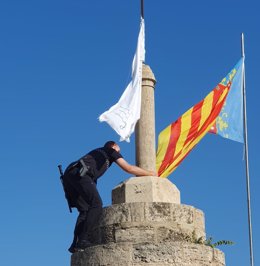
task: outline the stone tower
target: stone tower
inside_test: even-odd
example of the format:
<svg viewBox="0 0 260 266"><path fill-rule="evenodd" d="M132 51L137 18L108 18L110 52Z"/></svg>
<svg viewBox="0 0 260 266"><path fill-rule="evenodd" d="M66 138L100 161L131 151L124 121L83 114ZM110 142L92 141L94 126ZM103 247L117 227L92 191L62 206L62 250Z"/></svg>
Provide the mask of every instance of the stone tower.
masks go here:
<svg viewBox="0 0 260 266"><path fill-rule="evenodd" d="M203 244L195 244L200 237L205 238L205 224L203 212L191 206L181 204L179 189L167 179L153 176L144 177L133 177L118 185L112 192L112 205L104 208L99 224L95 229L92 236L92 240L95 244L82 252L74 253L71 258L71 266L136 266L140 265L155 266L171 265L178 266L225 266L224 253ZM136 129L136 151L137 165L150 170L155 170L155 144L154 121L154 91L155 78L150 68L144 65L143 70L142 97L142 106L141 117Z"/></svg>

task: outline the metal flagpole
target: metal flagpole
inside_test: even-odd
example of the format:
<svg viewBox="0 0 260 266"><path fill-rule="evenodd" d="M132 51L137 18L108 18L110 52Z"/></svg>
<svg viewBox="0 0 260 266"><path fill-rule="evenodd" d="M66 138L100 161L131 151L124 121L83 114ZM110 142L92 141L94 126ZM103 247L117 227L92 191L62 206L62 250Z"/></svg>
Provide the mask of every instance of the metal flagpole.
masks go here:
<svg viewBox="0 0 260 266"><path fill-rule="evenodd" d="M247 122L246 103L246 92L245 87L246 89L245 82L245 67L243 63L243 84L242 82L243 90L243 110L244 128L244 132L245 152L246 172L247 193L247 197L248 215L249 236L250 250L250 258L251 266L254 266L253 248L252 231L251 215L251 211L250 184L249 170L248 155L248 148L247 129ZM244 44L244 35L242 32L241 37L241 42L242 54L243 60L245 59Z"/></svg>
<svg viewBox="0 0 260 266"><path fill-rule="evenodd" d="M144 20L144 0L141 0L141 16Z"/></svg>

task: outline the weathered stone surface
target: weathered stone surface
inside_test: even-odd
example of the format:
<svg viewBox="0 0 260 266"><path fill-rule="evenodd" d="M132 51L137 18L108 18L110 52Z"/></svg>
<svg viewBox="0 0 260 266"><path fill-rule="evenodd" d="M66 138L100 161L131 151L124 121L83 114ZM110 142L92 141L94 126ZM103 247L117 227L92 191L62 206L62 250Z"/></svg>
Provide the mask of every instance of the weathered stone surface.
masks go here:
<svg viewBox="0 0 260 266"><path fill-rule="evenodd" d="M137 243L152 242L157 243L163 241L179 241L194 238L205 237L205 233L204 216L203 212L191 206L168 203L127 203L123 204L117 204L104 208L102 217L98 226L95 230L91 240L96 243L103 244L114 242L130 242Z"/></svg>
<svg viewBox="0 0 260 266"><path fill-rule="evenodd" d="M72 255L71 261L71 265L76 266L108 266L112 265L115 266L124 265L128 266L147 265L154 265L158 266L163 265L186 266L224 266L225 264L224 254L220 251L204 245L188 243L184 242L164 243L152 244L154 243L136 244L125 242L127 243L122 243L92 246L83 252L79 252Z"/></svg>
<svg viewBox="0 0 260 266"><path fill-rule="evenodd" d="M177 187L171 182L167 178L163 178L150 176L143 176L141 177L133 177L121 183L113 189L112 194L112 203L114 204L136 202L164 202L175 203L180 204L180 193Z"/></svg>
<svg viewBox="0 0 260 266"><path fill-rule="evenodd" d="M121 243L120 245L112 244L104 245L100 245L87 248L84 252L78 252L73 254L71 258L71 265L76 266L105 266L124 265L129 266L133 264L131 264L132 256L132 248L129 244L125 243Z"/></svg>
<svg viewBox="0 0 260 266"><path fill-rule="evenodd" d="M183 242L177 242L173 243L153 244L139 245L134 245L133 256L133 265L167 265L190 266L204 266L209 265L220 266L224 266L225 264L224 256L222 252L216 249L211 248L204 245L187 243Z"/></svg>
<svg viewBox="0 0 260 266"><path fill-rule="evenodd" d="M71 261L71 266L93 266L122 265L131 266L144 265L157 266L164 265L187 266L225 266L224 254L219 250L200 244L193 244L194 240L205 236L204 216L203 212L191 206L179 204L158 202L133 202L131 203L117 204L104 208L102 216L98 226L96 227L91 240L96 244L82 252L73 254Z"/></svg>
<svg viewBox="0 0 260 266"><path fill-rule="evenodd" d="M170 222L173 226L174 224L178 227L186 227L193 226L203 231L205 230L204 221L204 215L202 211L191 206L186 205L182 204L164 203L160 202L156 203L155 202L151 203L129 203L112 205L107 207L103 209L103 213L99 225L100 226L126 223L128 222L132 223L135 222L139 223L144 222Z"/></svg>

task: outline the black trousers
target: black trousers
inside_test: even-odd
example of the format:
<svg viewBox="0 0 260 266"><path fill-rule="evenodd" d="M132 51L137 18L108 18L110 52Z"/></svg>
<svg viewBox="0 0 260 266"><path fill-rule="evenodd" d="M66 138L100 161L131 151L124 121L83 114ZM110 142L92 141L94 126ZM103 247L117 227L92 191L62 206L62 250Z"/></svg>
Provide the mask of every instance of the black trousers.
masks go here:
<svg viewBox="0 0 260 266"><path fill-rule="evenodd" d="M74 231L74 237L72 247L75 247L78 241L89 240L89 235L94 227L97 223L99 219L102 212L102 201L96 187L96 183L92 180L93 179L89 176L80 177L78 169L74 169L67 172L66 171L63 180L64 186L67 192L73 207L76 207L79 213L76 223Z"/></svg>

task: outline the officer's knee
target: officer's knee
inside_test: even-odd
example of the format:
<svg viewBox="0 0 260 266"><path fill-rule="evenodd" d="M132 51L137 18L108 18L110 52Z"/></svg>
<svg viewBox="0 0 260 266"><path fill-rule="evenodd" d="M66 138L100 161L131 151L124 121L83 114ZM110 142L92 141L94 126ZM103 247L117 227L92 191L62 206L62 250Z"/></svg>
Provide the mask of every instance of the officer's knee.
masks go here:
<svg viewBox="0 0 260 266"><path fill-rule="evenodd" d="M90 207L95 208L102 209L103 205L103 203L101 199L99 200L94 201L92 206Z"/></svg>
<svg viewBox="0 0 260 266"><path fill-rule="evenodd" d="M79 217L82 219L86 219L88 211L86 210L82 210L84 211L79 211Z"/></svg>
<svg viewBox="0 0 260 266"><path fill-rule="evenodd" d="M101 197L98 195L97 195L93 198L91 206L93 208L101 208L102 210L103 204Z"/></svg>
<svg viewBox="0 0 260 266"><path fill-rule="evenodd" d="M101 199L100 198L96 198L95 201L94 199L91 205L91 208L102 209L103 205L103 203Z"/></svg>

